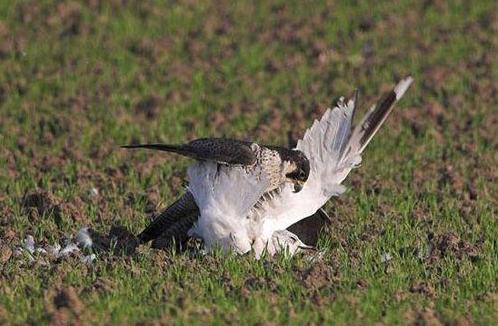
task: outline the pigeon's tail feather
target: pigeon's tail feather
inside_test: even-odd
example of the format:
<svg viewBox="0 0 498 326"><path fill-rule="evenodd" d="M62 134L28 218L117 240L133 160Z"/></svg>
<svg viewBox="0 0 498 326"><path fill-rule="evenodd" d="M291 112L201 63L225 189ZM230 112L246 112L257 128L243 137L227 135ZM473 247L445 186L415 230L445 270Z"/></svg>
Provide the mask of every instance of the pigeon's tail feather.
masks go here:
<svg viewBox="0 0 498 326"><path fill-rule="evenodd" d="M342 182L353 168L361 163L361 154L392 110L394 105L402 96L414 80L410 77L406 77L392 91L387 94L374 106L368 112L359 125L352 129L352 121L358 106L358 93L356 92L352 99L345 101L342 97L334 109L328 109L320 120L316 120L311 128L307 130L302 140L298 142L297 148L303 151L310 160L311 172L310 177L304 187L310 187L315 182L323 188L328 195L336 195L344 191L344 187L340 186Z"/></svg>
<svg viewBox="0 0 498 326"><path fill-rule="evenodd" d="M176 223L180 220L192 215L199 216L199 210L191 193L188 190L184 195L167 208L159 215L155 218L153 222L144 229L138 236L141 243L145 243L158 237Z"/></svg>
<svg viewBox="0 0 498 326"><path fill-rule="evenodd" d="M404 94L413 81L413 77L407 77L400 81L393 90L385 94L382 98L376 105L372 106L360 123L354 129L344 150L342 158L350 161L352 157L360 155L380 128L394 108L394 105Z"/></svg>

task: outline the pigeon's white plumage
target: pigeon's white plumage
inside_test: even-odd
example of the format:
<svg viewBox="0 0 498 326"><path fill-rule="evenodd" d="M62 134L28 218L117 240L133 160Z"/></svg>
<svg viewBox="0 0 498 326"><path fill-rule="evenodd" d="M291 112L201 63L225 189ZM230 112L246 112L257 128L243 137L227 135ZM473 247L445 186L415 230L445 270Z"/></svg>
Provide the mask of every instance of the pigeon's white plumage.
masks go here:
<svg viewBox="0 0 498 326"><path fill-rule="evenodd" d="M190 235L194 235L203 239L207 250L211 249L217 245L226 250L231 249L238 253L244 253L251 250L252 240L249 233L250 223L246 216L268 187L270 180L264 179L264 174L253 170L249 171L243 167L228 167L207 161L197 162L188 168L189 190L192 194L201 213L199 219L190 231Z"/></svg>
<svg viewBox="0 0 498 326"><path fill-rule="evenodd" d="M259 180L256 175L243 168L228 168L209 162L199 162L188 169L189 187L200 210L200 218L190 232L204 239L208 251L216 244L227 250L231 249L238 253L246 253L252 249L258 258L266 249L270 255L283 249L293 253L303 244L291 233L285 230L293 224L313 214L319 209L333 196L339 195L346 190L342 183L352 169L361 162L361 154L364 149L392 109L393 104L402 96L412 82L412 78L408 77L400 82L383 102L369 110L365 117L356 128L352 130L352 121L356 105L356 98L346 101L342 97L334 109L328 109L319 121L315 121L298 143L296 148L305 154L310 163L310 174L301 191L295 193L291 185L285 184L278 190L260 199L268 185L268 180Z"/></svg>

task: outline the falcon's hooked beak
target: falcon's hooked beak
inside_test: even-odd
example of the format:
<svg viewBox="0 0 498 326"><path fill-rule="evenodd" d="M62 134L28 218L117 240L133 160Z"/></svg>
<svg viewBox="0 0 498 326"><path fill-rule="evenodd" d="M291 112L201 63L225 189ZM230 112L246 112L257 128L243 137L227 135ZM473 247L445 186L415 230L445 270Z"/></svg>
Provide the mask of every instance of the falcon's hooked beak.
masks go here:
<svg viewBox="0 0 498 326"><path fill-rule="evenodd" d="M292 192L296 193L300 192L302 189L304 185L304 182L299 180L295 180L293 184L294 184L294 191Z"/></svg>

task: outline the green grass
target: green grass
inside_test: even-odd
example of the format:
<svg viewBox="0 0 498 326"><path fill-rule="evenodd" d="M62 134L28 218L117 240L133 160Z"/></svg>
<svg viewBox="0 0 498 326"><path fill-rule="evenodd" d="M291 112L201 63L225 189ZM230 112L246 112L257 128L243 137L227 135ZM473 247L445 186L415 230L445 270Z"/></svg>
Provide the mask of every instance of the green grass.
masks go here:
<svg viewBox="0 0 498 326"><path fill-rule="evenodd" d="M188 161L168 154L120 151L118 146L135 140L173 142L208 136L222 136L252 139L266 143L285 144L288 129L300 135L336 99L359 87L365 107L403 76L411 74L416 81L365 153L362 167L352 173L347 183L349 192L325 206L335 222L322 238L323 260L314 267L303 257L258 260L248 257L159 252L145 247L132 257L102 252L93 266L86 266L71 258L46 266L13 256L0 264L0 322L15 324L61 322L74 318L90 324L154 322L188 324L237 322L256 324L267 322L358 324L380 322L393 324L473 322L487 325L498 319L497 125L498 33L496 1L394 2L338 1L332 4L318 2L198 3L109 1L62 2L0 0L0 234L3 245L14 249L28 233L40 241L54 242L86 225L107 233L113 224L121 224L136 234L148 223L147 204L165 207L180 194ZM22 206L24 194L46 190L63 209L59 219L51 211L35 215ZM77 300L59 309L53 303L55 295L68 288L75 289ZM386 252L393 258L387 264L380 261ZM93 187L100 191L96 199L88 195ZM434 246L430 259L423 256Z"/></svg>

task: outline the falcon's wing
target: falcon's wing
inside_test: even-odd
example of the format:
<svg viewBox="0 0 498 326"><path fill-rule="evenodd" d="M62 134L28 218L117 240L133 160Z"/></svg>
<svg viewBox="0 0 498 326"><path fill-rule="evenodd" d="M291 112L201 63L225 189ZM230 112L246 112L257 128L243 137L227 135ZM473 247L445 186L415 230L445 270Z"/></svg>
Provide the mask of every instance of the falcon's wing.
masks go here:
<svg viewBox="0 0 498 326"><path fill-rule="evenodd" d="M141 243L145 243L158 237L165 232L178 221L194 215L199 216L199 210L191 193L188 191L176 201L168 207L149 224L138 236Z"/></svg>
<svg viewBox="0 0 498 326"><path fill-rule="evenodd" d="M400 99L413 81L412 77L407 77L398 83L394 89L383 97L379 103L371 108L360 124L351 132L353 115L356 108L356 97L346 102L341 98L336 107L332 110L328 109L320 120L314 122L311 128L307 130L302 140L298 142L297 149L303 151L310 161L310 176L300 192L294 193L288 185L283 188L279 196L274 196L273 200L265 202L259 213L267 217L266 221L265 232L270 233L274 230L282 230L308 216L312 215L329 200L331 196L341 194L346 189L341 184L351 170L361 162L361 153L390 113L394 104Z"/></svg>
<svg viewBox="0 0 498 326"><path fill-rule="evenodd" d="M203 161L212 161L218 163L232 165L253 165L256 161L256 156L251 147L251 143L239 140L220 138L203 138L201 139L194 140L186 144L177 145L163 144L148 144L126 145L121 148L144 148L170 152L172 152Z"/></svg>

